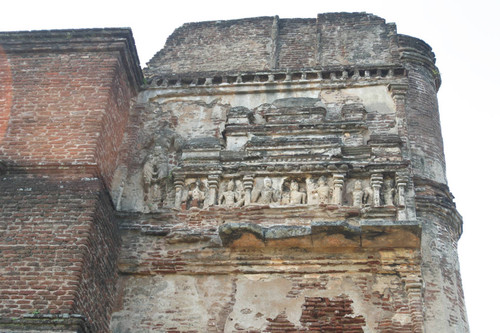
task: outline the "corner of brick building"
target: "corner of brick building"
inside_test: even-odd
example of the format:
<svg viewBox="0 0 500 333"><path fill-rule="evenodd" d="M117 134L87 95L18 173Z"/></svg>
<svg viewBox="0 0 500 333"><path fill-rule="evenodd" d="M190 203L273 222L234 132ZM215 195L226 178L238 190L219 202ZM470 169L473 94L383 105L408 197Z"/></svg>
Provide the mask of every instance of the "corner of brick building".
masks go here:
<svg viewBox="0 0 500 333"><path fill-rule="evenodd" d="M0 186L2 190L0 194L0 296L0 329L14 331L30 329L66 329L70 331L108 331L117 273L116 264L120 242L109 191L112 175L117 163L118 149L124 136L133 97L137 95L142 79L142 75L131 31L127 29L91 29L51 31L0 33L0 40L0 121Z"/></svg>

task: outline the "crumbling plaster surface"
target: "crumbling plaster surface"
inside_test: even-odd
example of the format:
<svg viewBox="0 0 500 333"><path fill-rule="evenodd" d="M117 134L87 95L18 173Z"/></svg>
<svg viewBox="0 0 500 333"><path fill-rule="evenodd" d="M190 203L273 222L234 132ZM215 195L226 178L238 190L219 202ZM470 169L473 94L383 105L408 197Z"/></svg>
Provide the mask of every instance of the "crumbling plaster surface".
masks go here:
<svg viewBox="0 0 500 333"><path fill-rule="evenodd" d="M372 118L378 115L392 119L381 129L369 123L368 130L363 135L362 141L366 142L372 133L398 134L398 120L395 114L395 103L385 85L378 85L340 89L319 89L305 84L300 91L284 87L283 91L276 90L269 92L265 90L252 93L239 93L235 91L229 94L214 90L209 94L182 95L176 96L172 91L156 90L144 90L138 98L138 105L145 105L147 112L141 116L143 125L137 134L139 139L129 152L133 161L118 166L113 185L113 199L117 208L126 211L149 211L147 204L143 201L144 195L142 166L155 145L161 145L168 153L169 173L175 168L182 153L181 146L196 139L205 140L211 138L222 143L224 150L238 150L252 135L243 140L239 137L224 138L224 134L229 110L234 107L244 107L252 111L258 123L263 121L259 117L260 110L276 101L292 98L310 99L317 102L313 105L326 108L325 120L334 121L341 119L341 109L345 104L361 103ZM166 201L173 205L173 186L167 185ZM346 145L358 145L358 139L345 137ZM399 149L395 149L394 154L399 154Z"/></svg>
<svg viewBox="0 0 500 333"><path fill-rule="evenodd" d="M297 327L308 328L300 320L303 312L305 298L312 297L333 298L344 295L352 301L353 316L363 316L366 322L363 332L378 332L377 327L385 320L396 322L403 326L411 325L411 316L408 310L409 305L404 290L404 283L397 275L376 276L368 273L359 275L345 274L333 274L325 275L313 274L297 275L291 274L263 274L210 275L192 276L183 275L165 276L138 276L122 277L125 286L120 307L113 315L112 332L149 332L151 325L160 330L167 330L173 327L178 331L214 332L265 331L271 320L282 314Z"/></svg>

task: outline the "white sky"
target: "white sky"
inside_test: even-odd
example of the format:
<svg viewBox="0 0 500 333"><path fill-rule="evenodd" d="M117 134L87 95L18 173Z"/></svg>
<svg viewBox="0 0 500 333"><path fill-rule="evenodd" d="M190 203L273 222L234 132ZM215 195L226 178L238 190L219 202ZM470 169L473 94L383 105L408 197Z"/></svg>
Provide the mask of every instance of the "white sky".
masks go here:
<svg viewBox="0 0 500 333"><path fill-rule="evenodd" d="M500 0L454 1L403 1L346 0L342 1L274 1L270 0L230 1L181 1L108 1L104 0L70 1L35 1L9 0L0 6L0 31L111 27L132 27L139 56L143 66L158 51L175 28L187 22L231 19L260 16L301 17L316 17L317 13L348 11L363 11L375 14L397 24L398 32L422 39L434 48L443 81L439 95L440 111L447 163L448 180L459 210L464 219L464 233L459 243L459 250L467 309L472 332L493 332L497 325L499 290L497 283L499 277L497 268L499 249L500 218L494 213L498 202L496 191L500 186L497 161L500 119L496 95L500 93Z"/></svg>

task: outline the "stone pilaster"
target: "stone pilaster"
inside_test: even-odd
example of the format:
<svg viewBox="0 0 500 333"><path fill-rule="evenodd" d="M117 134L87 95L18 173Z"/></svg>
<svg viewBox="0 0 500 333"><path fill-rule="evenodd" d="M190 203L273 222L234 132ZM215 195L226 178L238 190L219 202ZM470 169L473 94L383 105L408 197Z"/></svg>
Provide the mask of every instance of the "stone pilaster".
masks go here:
<svg viewBox="0 0 500 333"><path fill-rule="evenodd" d="M205 200L204 205L204 207L208 207L213 206L216 204L217 193L217 189L219 185L220 177L220 173L215 173L217 174L209 174L208 177L208 196Z"/></svg>
<svg viewBox="0 0 500 333"><path fill-rule="evenodd" d="M179 208L181 207L183 191L184 183L184 177L179 176L175 176L174 178L175 198L174 206L175 208Z"/></svg>
<svg viewBox="0 0 500 333"><path fill-rule="evenodd" d="M376 207L380 207L381 205L381 190L383 182L383 175L379 173L376 173L371 175L371 180L370 178L372 188L373 190L373 206Z"/></svg>
<svg viewBox="0 0 500 333"><path fill-rule="evenodd" d="M243 178L244 196L244 205L246 206L250 204L251 202L251 194L253 187L254 181L254 177L251 175L245 175Z"/></svg>
<svg viewBox="0 0 500 333"><path fill-rule="evenodd" d="M345 174L343 173L333 173L333 187L332 204L338 205L342 205L342 197L344 182Z"/></svg>

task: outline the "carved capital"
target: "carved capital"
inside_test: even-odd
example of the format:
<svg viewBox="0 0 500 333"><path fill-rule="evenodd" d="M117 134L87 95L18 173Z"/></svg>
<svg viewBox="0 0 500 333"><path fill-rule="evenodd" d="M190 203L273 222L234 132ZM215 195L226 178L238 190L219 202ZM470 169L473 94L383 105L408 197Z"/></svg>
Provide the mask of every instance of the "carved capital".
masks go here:
<svg viewBox="0 0 500 333"><path fill-rule="evenodd" d="M406 84L392 84L388 85L388 90L391 94L391 95L395 102L401 102L405 100L407 91L408 89L408 85Z"/></svg>

